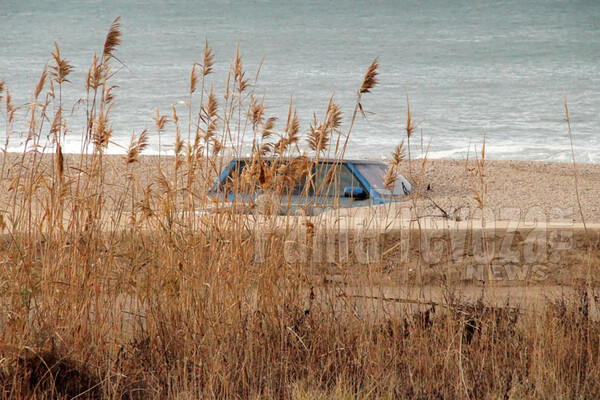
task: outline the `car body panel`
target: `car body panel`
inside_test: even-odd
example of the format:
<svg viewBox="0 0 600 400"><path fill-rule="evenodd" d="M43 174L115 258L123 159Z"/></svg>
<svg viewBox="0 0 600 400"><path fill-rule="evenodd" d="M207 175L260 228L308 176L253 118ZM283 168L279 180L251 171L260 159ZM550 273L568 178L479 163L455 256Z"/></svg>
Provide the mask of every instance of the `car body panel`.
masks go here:
<svg viewBox="0 0 600 400"><path fill-rule="evenodd" d="M382 204L400 200L405 195L410 193L411 185L404 177L398 175L393 193L383 187L383 176L388 165L382 161L362 160L321 160L311 171L311 181L307 184L305 176L295 182L293 188L288 188L289 192L277 195L273 202L277 204L277 212L281 214L292 214L298 211L313 215L317 214L325 210L337 207L359 207ZM275 195L269 190L264 190L257 187L245 192L237 191L233 192L228 190L227 185L232 184L235 178L234 173L241 174L250 159L244 158L238 158L230 161L222 169L209 191L209 196L231 204L238 204L241 211L246 212L260 208L262 201L266 198ZM337 179L332 183L327 183L326 190L322 190L326 183L321 181L332 166L339 166L340 170L336 172ZM345 196L345 192L352 193L364 192L369 195L366 199L354 198ZM262 160L268 164L273 160ZM321 190L317 189L315 194L315 186L319 186ZM336 186L332 192L330 186Z"/></svg>

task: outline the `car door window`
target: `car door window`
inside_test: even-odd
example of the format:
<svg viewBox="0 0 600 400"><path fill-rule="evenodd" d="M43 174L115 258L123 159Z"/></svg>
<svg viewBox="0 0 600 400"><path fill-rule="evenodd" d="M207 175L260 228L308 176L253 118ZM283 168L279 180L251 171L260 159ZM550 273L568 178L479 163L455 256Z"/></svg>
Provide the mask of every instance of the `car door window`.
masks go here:
<svg viewBox="0 0 600 400"><path fill-rule="evenodd" d="M311 189L312 195L316 192L321 196L343 196L345 188L353 186L356 187L365 188L357 179L354 174L346 164L323 163L317 165L313 168L314 182Z"/></svg>

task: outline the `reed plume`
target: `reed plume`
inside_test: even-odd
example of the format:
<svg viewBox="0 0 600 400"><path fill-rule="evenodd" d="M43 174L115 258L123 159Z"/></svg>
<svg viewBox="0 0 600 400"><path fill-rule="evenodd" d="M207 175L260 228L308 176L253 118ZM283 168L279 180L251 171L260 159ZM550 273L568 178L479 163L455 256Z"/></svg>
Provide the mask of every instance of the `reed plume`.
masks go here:
<svg viewBox="0 0 600 400"><path fill-rule="evenodd" d="M398 169L400 164L404 159L405 155L404 154L404 140L402 140L395 148L392 154L392 158L390 161L383 178L383 183L385 188L393 192L394 187L396 182L398 178Z"/></svg>
<svg viewBox="0 0 600 400"><path fill-rule="evenodd" d="M113 93L114 88L115 89L119 87L115 85L111 85L113 86L106 86L105 90L104 91L104 104L105 104L109 105L109 107L113 104L110 104L114 101L115 97Z"/></svg>
<svg viewBox="0 0 600 400"><path fill-rule="evenodd" d="M61 84L65 82L69 82L67 76L72 72L74 67L65 59L61 57L59 48L57 43L54 41L54 51L51 55L53 59L54 64L50 66L52 72L52 76L55 82Z"/></svg>
<svg viewBox="0 0 600 400"><path fill-rule="evenodd" d="M366 71L360 88L357 92L357 98L356 103L349 125L346 135L338 135L334 151L335 156L340 159L344 157L346 149L357 115L359 111L363 117L367 117L361 102L363 94L368 93L374 86L378 84L377 76L378 74L378 58L375 58L368 67ZM340 147L342 136L344 136L343 143Z"/></svg>
<svg viewBox="0 0 600 400"><path fill-rule="evenodd" d="M290 101L287 114L283 133L280 138L278 142L274 145L274 149L279 156L283 156L289 146L294 145L298 149L297 144L299 140L298 131L299 133L300 126L296 110L292 111L292 98L290 95Z"/></svg>
<svg viewBox="0 0 600 400"><path fill-rule="evenodd" d="M105 39L103 51L103 59L106 63L110 58L115 58L114 53L116 49L121 43L121 38L122 34L121 32L120 17L116 17L113 21L110 27L107 35Z"/></svg>
<svg viewBox="0 0 600 400"><path fill-rule="evenodd" d="M256 131L258 125L263 123L264 115L264 98L260 103L252 94L250 97L250 103L248 107L248 117L252 124L254 131Z"/></svg>
<svg viewBox="0 0 600 400"><path fill-rule="evenodd" d="M201 120L208 124L211 121L215 120L218 115L218 110L219 104L211 84L210 90L208 94L207 100L205 102L202 107L202 114Z"/></svg>
<svg viewBox="0 0 600 400"><path fill-rule="evenodd" d="M159 133L163 131L165 126L168 121L168 117L165 115L160 116L158 108L155 108L155 114L152 118L153 121Z"/></svg>
<svg viewBox="0 0 600 400"><path fill-rule="evenodd" d="M102 66L98 62L97 55L98 54L94 53L91 65L88 71L86 78L86 90L97 90L101 84L102 78Z"/></svg>
<svg viewBox="0 0 600 400"><path fill-rule="evenodd" d="M13 122L14 117L16 110L17 112L17 107L14 106L12 102L12 98L9 90L7 88L5 91L5 108L7 117L7 121L9 125Z"/></svg>
<svg viewBox="0 0 600 400"><path fill-rule="evenodd" d="M215 137L218 129L218 109L219 105L212 86L212 84L207 98L201 109L200 118L206 125L203 131L204 148L206 155L205 165L206 173L208 173L208 168L209 162L208 158L211 145L212 147L213 154L217 154L221 151L222 145L220 141ZM195 146L196 148L200 147L200 138L197 134L195 142Z"/></svg>
<svg viewBox="0 0 600 400"><path fill-rule="evenodd" d="M197 86L198 80L197 68L197 64L195 61L194 63L191 70L190 77L190 84L189 93L190 95L195 92Z"/></svg>
<svg viewBox="0 0 600 400"><path fill-rule="evenodd" d="M317 121L316 115L313 115L313 121L309 127L309 132L306 140L309 147L312 150L318 155L326 150L326 148L329 142L329 132L326 125L321 122Z"/></svg>
<svg viewBox="0 0 600 400"><path fill-rule="evenodd" d="M106 149L109 143L110 139L112 135L113 128L109 121L108 114L110 107L107 111L99 113L97 118L94 122L94 129L93 134L92 141L99 151Z"/></svg>
<svg viewBox="0 0 600 400"><path fill-rule="evenodd" d="M334 102L332 96L328 102L326 113L324 122L317 122L316 115L313 116L313 122L310 126L307 141L309 148L319 154L324 151L325 151L328 146L333 133L336 132L340 133L338 130L341 125L343 115L338 105Z"/></svg>
<svg viewBox="0 0 600 400"><path fill-rule="evenodd" d="M359 91L360 94L369 93L374 86L379 83L377 78L378 74L378 58L375 58L369 66L366 71Z"/></svg>
<svg viewBox="0 0 600 400"><path fill-rule="evenodd" d="M233 65L234 81L239 94L245 91L248 85L249 80L245 77L245 73L242 64L242 60L239 49L239 44L236 49L236 53Z"/></svg>
<svg viewBox="0 0 600 400"><path fill-rule="evenodd" d="M176 130L175 133L175 138L173 146L173 151L175 156L174 167L176 172L179 169L182 163L182 159L181 154L184 147L184 142L181 138L181 135L178 122L179 118L177 115L176 110L174 105L171 105L172 109L172 113L171 117Z"/></svg>
<svg viewBox="0 0 600 400"><path fill-rule="evenodd" d="M285 127L284 131L289 141L293 143L297 142L299 138L298 133L300 128L300 124L298 118L296 109L294 110L292 115L292 104L290 100L290 106L287 114Z"/></svg>
<svg viewBox="0 0 600 400"><path fill-rule="evenodd" d="M37 100L46 83L47 73L48 66L46 64L43 69L37 84L34 91L34 99L36 99ZM1 89L0 92L1 94Z"/></svg>
<svg viewBox="0 0 600 400"><path fill-rule="evenodd" d="M268 139L274 132L275 122L276 124L277 118L275 117L270 117L265 121L263 122L261 132L261 137L264 141L264 139Z"/></svg>
<svg viewBox="0 0 600 400"><path fill-rule="evenodd" d="M224 146L222 142L216 138L213 137L212 140L212 155L215 157L220 155L222 150L223 150Z"/></svg>
<svg viewBox="0 0 600 400"><path fill-rule="evenodd" d="M412 177L412 163L411 152L410 139L416 128L416 125L413 119L411 109L410 111L410 106L408 94L406 94L406 101L407 109L406 116L405 129L407 140L408 157L409 163L409 173Z"/></svg>
<svg viewBox="0 0 600 400"><path fill-rule="evenodd" d="M56 153L56 165L58 176L61 181L64 174L64 157L62 152L62 148L60 144L57 144Z"/></svg>
<svg viewBox="0 0 600 400"><path fill-rule="evenodd" d="M139 162L139 157L141 153L145 150L148 145L147 131L145 128L136 139L135 133L132 135L125 159L125 163L128 165L130 164Z"/></svg>
<svg viewBox="0 0 600 400"><path fill-rule="evenodd" d="M393 153L392 154L392 160L395 165L399 165L401 161L405 159L404 139L402 139L402 141L395 148Z"/></svg>
<svg viewBox="0 0 600 400"><path fill-rule="evenodd" d="M342 118L343 114L338 105L334 102L332 96L329 100L326 113L326 120L325 124L328 130L330 130L330 134L341 126Z"/></svg>
<svg viewBox="0 0 600 400"><path fill-rule="evenodd" d="M385 188L391 192L393 192L394 187L398 177L398 174L396 169L393 165L389 165L389 167L387 168L383 178L383 184Z"/></svg>
<svg viewBox="0 0 600 400"><path fill-rule="evenodd" d="M209 75L212 71L213 69L214 59L214 55L211 48L208 46L208 42L209 41L205 40L205 45L202 57L201 72L202 75L205 76Z"/></svg>
<svg viewBox="0 0 600 400"><path fill-rule="evenodd" d="M55 113L52 121L50 127L49 133L52 137L53 136L59 133L61 129L62 120L61 119L61 114L57 112L58 113Z"/></svg>

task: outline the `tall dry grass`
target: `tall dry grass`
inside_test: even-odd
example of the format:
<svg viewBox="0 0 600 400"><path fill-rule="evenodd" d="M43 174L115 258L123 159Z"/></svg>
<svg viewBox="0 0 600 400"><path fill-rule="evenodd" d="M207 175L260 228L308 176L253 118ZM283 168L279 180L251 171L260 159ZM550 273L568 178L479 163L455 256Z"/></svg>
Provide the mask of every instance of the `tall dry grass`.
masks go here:
<svg viewBox="0 0 600 400"><path fill-rule="evenodd" d="M223 96L215 94L211 81L215 57L207 43L200 63L193 63L186 101L174 106L168 116L155 111L154 128L133 135L127 152L116 165L104 154L114 132L110 114L115 101L113 80L121 36L118 18L111 26L101 54L93 56L82 100L87 125L81 129L81 154L63 155L64 137L80 127L69 127L61 92L73 86L68 80L72 67L56 46L27 106L13 106L7 86L1 85L7 141L2 155L0 221L0 397L5 398L356 398L590 398L600 396L600 325L590 317L590 291L583 280L572 298L552 301L531 312L479 303L467 304L449 295L445 304L426 303L411 312L382 298L344 295L345 284L375 294L378 290L375 278L391 260L375 260L351 274L352 262L336 253L327 269L313 258L290 262L284 246L300 226L309 238L315 234L315 220L292 215L291 208L274 217L278 200L301 180L318 194L309 206L323 206L336 190L339 162L326 172L318 161L325 157L342 160L356 117L364 112L361 99L377 85L377 59L368 67L357 94L356 105L347 124L332 97L321 120L316 115L306 134L307 151L302 143L301 130L292 100L281 126L255 92L252 80L247 78L239 48L230 67ZM227 159L226 148L239 155L248 141L253 149L246 168L222 190L236 194L227 206L206 194ZM149 135L160 135L174 133L173 155L141 159ZM21 154L6 154L18 110L25 110L29 129ZM403 145L396 149L386 183L391 186L403 161ZM244 196L257 187L274 195L253 201ZM408 140L414 128L409 110L406 130ZM392 268L405 268L392 259ZM211 207L212 214L197 213Z"/></svg>

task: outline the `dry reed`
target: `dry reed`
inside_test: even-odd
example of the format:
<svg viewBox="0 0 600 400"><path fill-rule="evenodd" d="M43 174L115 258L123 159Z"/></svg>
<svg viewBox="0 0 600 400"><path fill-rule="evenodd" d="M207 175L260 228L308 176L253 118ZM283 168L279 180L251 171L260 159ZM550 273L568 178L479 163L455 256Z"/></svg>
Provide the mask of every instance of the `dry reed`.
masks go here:
<svg viewBox="0 0 600 400"><path fill-rule="evenodd" d="M317 200L336 191L339 168L358 112L364 112L360 99L377 85L377 58L369 65L357 94L355 109L345 129L340 108L331 98L322 122L315 117L304 138L310 152L304 151L299 120L291 101L281 132L261 99L257 100L243 68L239 47L226 78L226 89L221 102L205 78L212 72L214 57L206 42L201 65L193 64L187 94L189 138L182 137L175 105L170 118L155 111L154 121L157 135L174 132L174 165L163 165L161 157L140 159L151 133L145 130L132 138L120 168L126 168L127 179L111 181L109 175L123 172L102 156L112 136L111 106L113 102L111 63L122 37L118 18L111 26L100 58L94 56L85 84L86 127L82 135L82 154L63 156L59 138L66 133L62 104L53 87L66 85L70 67L55 46L48 83L45 68L32 96L48 99L29 111L31 148L15 159L3 152L0 186L7 194L0 207L0 398L337 398L592 398L600 395L600 324L590 317L593 295L585 281L577 281L572 295L546 304L533 312L460 301L448 289L444 305L431 302L407 309L400 300L346 295L349 287L377 294L376 275L406 267L393 257L360 266L336 252L325 256L332 261L328 267L301 257L310 245L297 247L291 259L288 243L296 236L317 237L318 218L310 220L293 216L291 208L283 209L283 218L270 216L269 210L281 205L268 198L260 199L263 214L251 215L258 206L248 194L258 186L282 197L303 181L303 191L314 190ZM240 149L247 133L255 144L246 166L212 197L207 194L225 161L224 147ZM4 95L7 142L17 110L0 80L0 95ZM391 189L404 155L403 141L395 150L385 182ZM328 171L315 161L328 153L338 160ZM391 234L383 243L392 257L400 239ZM39 145L50 132L58 138L48 149ZM414 128L407 99L407 140ZM216 199L227 192L234 194L228 205ZM192 101L197 101L197 125L193 121ZM344 239L339 231L331 237L337 245ZM483 179L483 148L479 176ZM590 256L590 270L598 267ZM423 182L415 182L417 195ZM211 208L209 215L198 211ZM47 109L59 110L48 116Z"/></svg>

